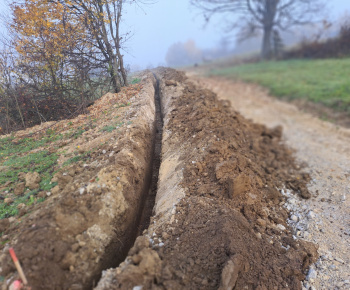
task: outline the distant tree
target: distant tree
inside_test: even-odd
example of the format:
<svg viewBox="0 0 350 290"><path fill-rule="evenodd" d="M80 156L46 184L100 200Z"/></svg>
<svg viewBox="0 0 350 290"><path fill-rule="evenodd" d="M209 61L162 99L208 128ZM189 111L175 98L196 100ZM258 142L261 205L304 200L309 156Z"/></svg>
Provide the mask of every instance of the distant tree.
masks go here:
<svg viewBox="0 0 350 290"><path fill-rule="evenodd" d="M169 47L169 48L166 55L166 61L168 65L173 66L178 66L192 64L201 61L202 57L202 53L200 49L196 46L196 43L192 40L188 40L188 41L184 43L180 42L176 43Z"/></svg>
<svg viewBox="0 0 350 290"><path fill-rule="evenodd" d="M209 21L212 16L219 13L228 14L233 18L233 14L237 14L237 20L229 23L230 27L240 29L239 38L245 39L255 35L259 31L263 31L263 37L261 51L261 57L265 59L270 58L273 53L273 37L274 31L280 30L285 31L296 25L302 25L313 22L324 7L323 0L191 0L192 5L202 10L206 21Z"/></svg>

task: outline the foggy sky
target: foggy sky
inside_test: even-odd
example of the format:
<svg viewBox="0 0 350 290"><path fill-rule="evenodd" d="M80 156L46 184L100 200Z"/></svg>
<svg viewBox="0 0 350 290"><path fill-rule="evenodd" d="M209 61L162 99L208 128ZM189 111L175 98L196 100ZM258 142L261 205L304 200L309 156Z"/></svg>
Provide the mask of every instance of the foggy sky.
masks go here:
<svg viewBox="0 0 350 290"><path fill-rule="evenodd" d="M189 0L158 0L156 4L142 7L144 9L136 8L130 8L125 11L123 15L124 19L122 26L123 31L130 31L133 35L131 39L125 44L125 63L129 64L134 67L144 68L150 65L157 66L160 64L165 64L165 56L169 47L173 44L180 41L185 42L190 39L193 39L199 48L212 48L216 46L222 38L229 37L234 44L234 32L228 34L224 32L224 26L219 16L204 27L204 22L199 11L190 6ZM334 19L343 14L346 10L350 11L350 0L334 0L327 1L329 9L326 14ZM0 12L4 12L7 5L5 0L0 0ZM5 31L1 27L0 30Z"/></svg>

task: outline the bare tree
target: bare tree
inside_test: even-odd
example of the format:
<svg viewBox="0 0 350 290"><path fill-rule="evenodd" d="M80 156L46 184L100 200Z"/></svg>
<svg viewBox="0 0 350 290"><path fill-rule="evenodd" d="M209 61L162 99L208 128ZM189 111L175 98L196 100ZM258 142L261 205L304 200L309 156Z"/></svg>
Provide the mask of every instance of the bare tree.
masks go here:
<svg viewBox="0 0 350 290"><path fill-rule="evenodd" d="M152 4L153 0L50 0L53 1L58 1L68 7L71 12L81 16L85 19L84 23L94 39L94 46L101 54L104 62L108 63L108 68L115 92L119 92L121 87L128 84L126 70L124 65L123 56L121 51L123 43L129 38L129 32L121 36L120 28L125 4L140 6L142 4Z"/></svg>
<svg viewBox="0 0 350 290"><path fill-rule="evenodd" d="M228 14L232 20L233 14L237 14L238 18L230 23L230 27L240 29L239 39L245 39L255 35L259 31L263 31L263 37L261 51L261 57L265 59L270 58L273 52L272 45L273 32L279 30L284 31L289 30L292 26L308 24L316 20L315 19L324 8L323 0L191 0L192 5L202 10L206 21L209 21L212 16L219 13Z"/></svg>

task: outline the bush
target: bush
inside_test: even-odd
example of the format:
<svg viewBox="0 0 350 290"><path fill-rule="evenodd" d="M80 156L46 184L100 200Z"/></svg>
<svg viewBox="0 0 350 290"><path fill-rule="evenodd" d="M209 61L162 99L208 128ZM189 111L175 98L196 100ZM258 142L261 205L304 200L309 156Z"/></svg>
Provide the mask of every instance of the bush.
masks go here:
<svg viewBox="0 0 350 290"><path fill-rule="evenodd" d="M338 38L332 38L322 42L318 41L309 42L305 41L301 44L299 48L293 49L285 53L284 56L285 59L296 58L337 58L350 56L350 21L343 24L340 29Z"/></svg>

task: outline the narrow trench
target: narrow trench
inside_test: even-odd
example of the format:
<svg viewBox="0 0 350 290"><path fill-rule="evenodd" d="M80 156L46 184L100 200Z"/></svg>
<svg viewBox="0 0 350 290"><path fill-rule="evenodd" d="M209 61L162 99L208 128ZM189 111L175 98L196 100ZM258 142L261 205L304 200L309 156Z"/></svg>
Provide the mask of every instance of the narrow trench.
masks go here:
<svg viewBox="0 0 350 290"><path fill-rule="evenodd" d="M129 251L132 247L137 237L141 235L144 230L148 228L153 212L157 192L159 171L161 162L162 139L163 127L163 118L161 108L161 103L159 85L159 79L153 74L156 80L155 91L155 124L151 153L150 163L145 183L145 187L141 204L134 223L135 226L126 233L124 237L128 237L123 242L123 247L116 251L116 243L111 244L105 252L105 257L101 259L107 262L103 263L101 271L105 269L118 267L125 259ZM99 281L101 277L101 272L97 272L99 273L94 277L93 281Z"/></svg>
<svg viewBox="0 0 350 290"><path fill-rule="evenodd" d="M159 171L161 162L162 138L163 130L163 118L161 108L161 102L159 84L159 80L155 74L153 73L156 80L155 93L155 107L156 111L155 126L155 135L153 153L152 159L151 178L149 189L143 205L143 207L138 228L138 234L136 235L141 235L144 230L148 228L150 223L150 219L152 216L157 192L158 184Z"/></svg>

